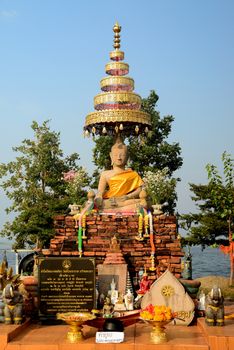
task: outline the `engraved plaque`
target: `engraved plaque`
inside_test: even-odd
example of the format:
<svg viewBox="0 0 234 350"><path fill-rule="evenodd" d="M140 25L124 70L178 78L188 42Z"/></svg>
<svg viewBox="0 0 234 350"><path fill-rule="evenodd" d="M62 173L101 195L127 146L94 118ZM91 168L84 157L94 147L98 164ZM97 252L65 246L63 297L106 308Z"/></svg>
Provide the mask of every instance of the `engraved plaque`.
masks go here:
<svg viewBox="0 0 234 350"><path fill-rule="evenodd" d="M39 257L39 306L40 316L54 316L59 312L72 312L91 311L95 306L95 260L91 258L65 257Z"/></svg>

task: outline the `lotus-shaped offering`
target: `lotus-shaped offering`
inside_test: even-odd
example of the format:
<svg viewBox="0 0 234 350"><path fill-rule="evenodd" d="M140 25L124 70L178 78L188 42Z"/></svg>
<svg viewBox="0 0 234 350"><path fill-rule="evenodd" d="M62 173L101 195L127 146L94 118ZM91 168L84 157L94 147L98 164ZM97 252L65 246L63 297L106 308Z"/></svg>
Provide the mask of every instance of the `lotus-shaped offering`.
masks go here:
<svg viewBox="0 0 234 350"><path fill-rule="evenodd" d="M85 322L89 320L93 320L96 316L95 316L88 312L69 312L65 313L58 313L57 315L57 319L65 321L69 326L70 324L70 329L68 333L67 334L67 338L69 342L74 343L81 341L83 339L82 326Z"/></svg>
<svg viewBox="0 0 234 350"><path fill-rule="evenodd" d="M141 311L140 315L140 319L142 320L153 327L151 333L150 332L151 341L155 344L159 344L163 343L167 341L167 338L165 330L165 326L169 323L175 318L175 314L171 311L170 307L166 307L165 305L152 306L154 305L151 304Z"/></svg>

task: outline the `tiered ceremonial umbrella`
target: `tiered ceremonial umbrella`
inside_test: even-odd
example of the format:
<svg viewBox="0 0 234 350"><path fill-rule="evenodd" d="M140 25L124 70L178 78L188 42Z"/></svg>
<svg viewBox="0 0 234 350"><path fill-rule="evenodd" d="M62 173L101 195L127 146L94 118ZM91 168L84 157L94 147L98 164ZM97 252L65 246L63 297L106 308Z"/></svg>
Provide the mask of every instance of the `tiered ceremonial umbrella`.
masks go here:
<svg viewBox="0 0 234 350"><path fill-rule="evenodd" d="M134 89L134 80L127 75L129 71L129 65L123 61L124 59L124 52L120 50L120 34L121 28L117 22L113 27L114 35L114 50L110 52L110 56L111 62L107 63L105 67L105 71L109 75L102 79L100 83L102 92L94 97L94 105L95 111L87 115L84 128L84 132L85 136L94 135L109 135L124 136L122 137L133 135L148 135L151 123L151 119L149 114L141 110L141 97L133 91Z"/></svg>

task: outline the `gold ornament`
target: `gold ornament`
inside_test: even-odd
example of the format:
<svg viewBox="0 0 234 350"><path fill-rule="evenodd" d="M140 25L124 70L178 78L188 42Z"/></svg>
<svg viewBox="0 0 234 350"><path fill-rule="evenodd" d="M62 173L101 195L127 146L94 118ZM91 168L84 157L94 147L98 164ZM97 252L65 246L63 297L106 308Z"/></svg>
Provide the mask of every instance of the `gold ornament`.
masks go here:
<svg viewBox="0 0 234 350"><path fill-rule="evenodd" d="M129 73L129 65L123 61L124 57L124 52L120 50L120 37L121 27L117 22L113 27L114 35L114 49L110 54L111 62L107 63L105 67L106 72L109 76L103 78L100 83L102 92L98 94L94 97L94 106L96 111L91 113L86 116L85 128L88 132L85 134L92 132L94 135L93 128L95 126L95 135L99 134L100 135L107 134L107 128L108 130L108 135L114 135L120 131L124 130L123 137L134 134L134 130L137 135L149 133L149 128L151 125L151 117L148 113L141 111L141 97L137 94L133 92L134 88L134 80L126 75ZM107 127L107 123L111 123L111 125Z"/></svg>
<svg viewBox="0 0 234 350"><path fill-rule="evenodd" d="M163 286L161 290L161 294L165 297L172 297L170 296L174 295L175 292L173 287L170 285L166 285L164 286Z"/></svg>
<svg viewBox="0 0 234 350"><path fill-rule="evenodd" d="M87 114L85 126L87 126L98 123L121 122L133 122L135 123L151 125L151 123L150 116L145 112L140 110L122 109L124 110L119 109L113 110L108 109L106 110L93 112L88 115Z"/></svg>
<svg viewBox="0 0 234 350"><path fill-rule="evenodd" d="M108 103L115 103L113 102L122 103L130 103L140 105L141 103L141 97L138 95L134 93L130 92L107 92L96 95L94 98L94 102L95 110L97 105Z"/></svg>
<svg viewBox="0 0 234 350"><path fill-rule="evenodd" d="M89 137L90 134L88 130L85 130L85 136L88 137Z"/></svg>
<svg viewBox="0 0 234 350"><path fill-rule="evenodd" d="M115 34L114 37L114 43L113 47L116 49L119 49L120 47L120 34L119 34L121 30L121 25L120 27L117 21L113 27L113 30Z"/></svg>
<svg viewBox="0 0 234 350"><path fill-rule="evenodd" d="M110 59L116 61L125 59L124 58L124 52L119 50L114 50L116 51L111 51L109 55Z"/></svg>
<svg viewBox="0 0 234 350"><path fill-rule="evenodd" d="M109 76L111 77L106 77L101 80L100 85L102 90L104 90L104 88L113 86L117 85L118 86L128 86L131 91L134 89L134 81L133 79L129 77L117 76Z"/></svg>
<svg viewBox="0 0 234 350"><path fill-rule="evenodd" d="M105 69L106 73L112 75L116 75L112 73L115 73L116 71L120 74L117 75L124 75L128 74L129 70L129 65L127 63L121 62L111 62L105 65Z"/></svg>

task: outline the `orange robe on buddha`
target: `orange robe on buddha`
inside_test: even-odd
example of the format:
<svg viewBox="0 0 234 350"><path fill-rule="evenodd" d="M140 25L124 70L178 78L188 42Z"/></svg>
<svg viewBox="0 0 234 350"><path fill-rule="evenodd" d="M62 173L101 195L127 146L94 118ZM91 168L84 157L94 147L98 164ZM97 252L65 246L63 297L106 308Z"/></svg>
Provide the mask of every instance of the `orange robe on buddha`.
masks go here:
<svg viewBox="0 0 234 350"><path fill-rule="evenodd" d="M141 178L138 174L138 173L130 169L127 169L120 173L115 175L108 180L109 189L105 192L103 198L106 199L116 197L120 197L128 194L132 192L144 184Z"/></svg>

